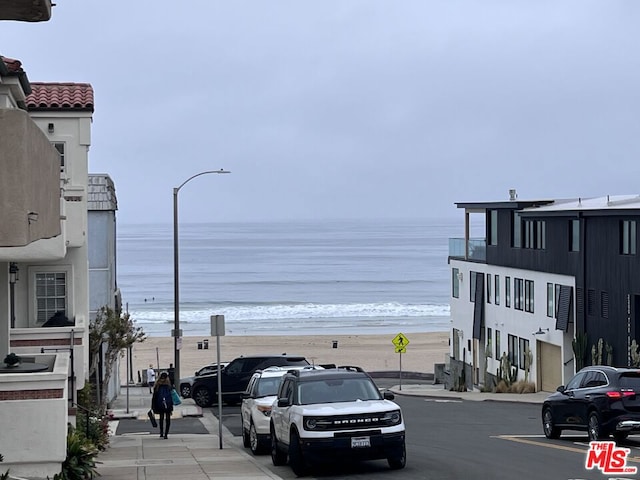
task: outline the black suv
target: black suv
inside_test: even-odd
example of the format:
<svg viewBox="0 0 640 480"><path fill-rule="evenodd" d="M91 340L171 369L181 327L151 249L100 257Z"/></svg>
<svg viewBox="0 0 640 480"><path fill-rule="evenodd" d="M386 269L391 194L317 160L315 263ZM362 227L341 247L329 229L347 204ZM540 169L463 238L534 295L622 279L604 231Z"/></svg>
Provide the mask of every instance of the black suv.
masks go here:
<svg viewBox="0 0 640 480"><path fill-rule="evenodd" d="M243 394L253 373L257 370L275 366L281 367L296 366L306 366L310 363L302 356L282 354L280 355L254 355L242 356L235 359L222 369L220 378L223 401L228 404L235 404L240 403ZM191 395L197 405L201 407L208 407L217 402L218 390L217 372L197 377L193 382Z"/></svg>
<svg viewBox="0 0 640 480"><path fill-rule="evenodd" d="M640 370L631 368L618 368L607 366L590 366L582 369L572 378L566 386L561 386L544 401L542 408L542 420L544 433L547 438L558 438L563 430L576 430L587 431L590 442L602 439L612 434L616 440L624 440L629 434L640 432Z"/></svg>

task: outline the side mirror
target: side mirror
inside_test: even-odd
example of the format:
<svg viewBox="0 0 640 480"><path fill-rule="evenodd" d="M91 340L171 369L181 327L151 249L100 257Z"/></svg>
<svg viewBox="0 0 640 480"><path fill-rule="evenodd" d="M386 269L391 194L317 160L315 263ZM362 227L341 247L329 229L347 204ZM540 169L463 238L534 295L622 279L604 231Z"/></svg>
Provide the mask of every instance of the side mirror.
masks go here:
<svg viewBox="0 0 640 480"><path fill-rule="evenodd" d="M290 405L288 400L289 399L284 397L282 398L278 398L277 403L278 407L286 407Z"/></svg>
<svg viewBox="0 0 640 480"><path fill-rule="evenodd" d="M383 394L383 398L386 400L394 400L395 396L393 392L389 391L384 391Z"/></svg>
<svg viewBox="0 0 640 480"><path fill-rule="evenodd" d="M247 399L252 397L251 396L250 393L244 392L241 394L241 398L243 399Z"/></svg>
<svg viewBox="0 0 640 480"><path fill-rule="evenodd" d="M565 391L566 389L564 385L561 385L557 387L556 391L561 393L565 393Z"/></svg>

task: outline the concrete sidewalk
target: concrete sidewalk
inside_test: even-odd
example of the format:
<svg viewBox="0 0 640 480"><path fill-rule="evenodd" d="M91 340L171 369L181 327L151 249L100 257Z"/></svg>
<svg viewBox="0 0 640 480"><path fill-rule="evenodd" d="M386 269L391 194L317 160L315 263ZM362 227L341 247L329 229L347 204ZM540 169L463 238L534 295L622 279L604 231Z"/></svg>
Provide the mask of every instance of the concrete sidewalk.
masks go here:
<svg viewBox="0 0 640 480"><path fill-rule="evenodd" d="M281 478L259 464L247 450L238 447L231 442L232 434L223 428L223 449L220 448L218 421L210 409L201 410L191 399L187 399L175 409L172 419L198 416L209 434L170 434L167 440L162 439L155 433L142 432L112 436L109 448L98 456L98 471L104 480L126 480L133 479L174 480L178 478L188 478L192 480L204 480L277 479ZM463 392L452 392L444 389L443 385L417 384L395 385L390 390L396 394L452 401L494 401L521 402L541 404L550 393L542 392L527 394L500 394L475 391ZM119 420L134 418L146 421L151 397L147 387L123 387L120 395L113 405L111 429L115 434Z"/></svg>
<svg viewBox="0 0 640 480"><path fill-rule="evenodd" d="M526 403L542 404L550 394L549 392L540 392L523 394L482 392L478 390L463 392L450 391L445 389L443 385L439 384L407 384L401 386L397 385L389 389L394 393L399 395L418 396L429 398L448 400L487 401L515 402Z"/></svg>
<svg viewBox="0 0 640 480"><path fill-rule="evenodd" d="M169 434L169 439L161 439L157 433L136 433L111 436L109 449L99 454L97 470L102 479L109 480L151 479L156 480L174 480L178 478L188 478L192 480L226 479L241 480L281 479L255 461L250 453L227 442L233 436L223 427L223 445L221 450L220 445L218 421L209 408L204 411L195 405L191 399L185 399L180 406L175 407L172 419L190 416L198 416L209 434ZM147 387L123 387L120 395L113 404L111 411L114 419L110 424L111 431L115 433L120 420L135 418L146 421L151 398Z"/></svg>

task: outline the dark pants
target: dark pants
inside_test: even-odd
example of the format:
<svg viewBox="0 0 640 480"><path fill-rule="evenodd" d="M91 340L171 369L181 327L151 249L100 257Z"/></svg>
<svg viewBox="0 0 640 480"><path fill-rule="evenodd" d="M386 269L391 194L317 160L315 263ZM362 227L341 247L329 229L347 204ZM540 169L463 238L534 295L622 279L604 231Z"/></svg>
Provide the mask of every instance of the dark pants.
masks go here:
<svg viewBox="0 0 640 480"><path fill-rule="evenodd" d="M164 436L168 435L170 429L171 421L171 412L160 412L159 415L159 421L160 435Z"/></svg>

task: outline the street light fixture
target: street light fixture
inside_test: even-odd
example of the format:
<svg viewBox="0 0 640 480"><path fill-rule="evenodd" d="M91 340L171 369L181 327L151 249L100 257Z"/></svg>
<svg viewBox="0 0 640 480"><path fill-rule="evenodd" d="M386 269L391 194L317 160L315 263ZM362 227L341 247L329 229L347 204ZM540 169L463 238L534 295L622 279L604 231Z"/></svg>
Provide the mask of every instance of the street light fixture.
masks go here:
<svg viewBox="0 0 640 480"><path fill-rule="evenodd" d="M178 194L181 188L190 181L197 177L208 174L224 174L232 172L221 169L220 170L204 171L191 176L176 188L173 188L173 213L174 247L174 328L172 332L174 339L174 381L180 382L180 344L182 333L180 328L179 305L179 271L178 238Z"/></svg>

